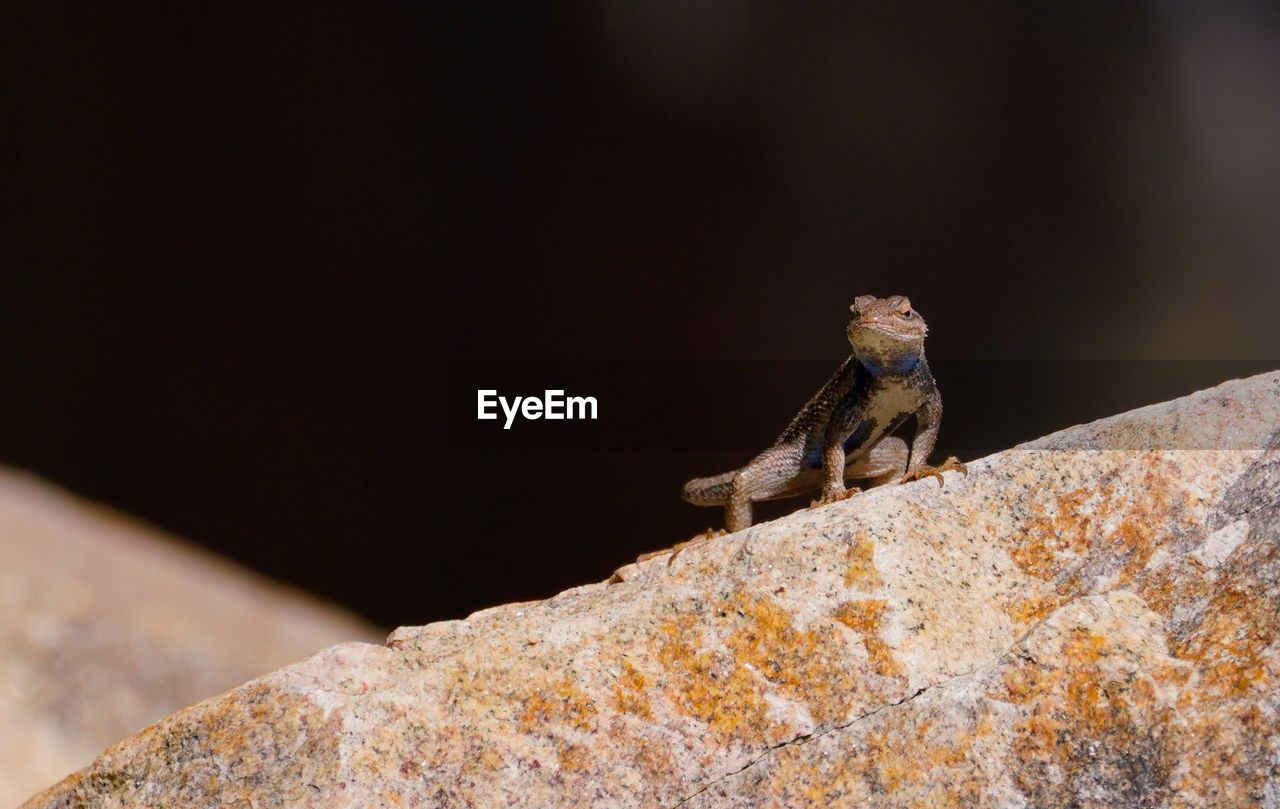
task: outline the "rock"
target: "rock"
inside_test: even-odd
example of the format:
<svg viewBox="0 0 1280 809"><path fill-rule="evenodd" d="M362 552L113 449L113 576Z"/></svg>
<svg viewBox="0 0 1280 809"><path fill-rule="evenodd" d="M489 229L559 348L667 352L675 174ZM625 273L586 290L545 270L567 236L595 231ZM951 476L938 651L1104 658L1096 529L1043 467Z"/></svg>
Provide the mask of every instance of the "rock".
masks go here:
<svg viewBox="0 0 1280 809"><path fill-rule="evenodd" d="M821 807L1280 806L1280 371L1077 428L971 463L969 474L886 488L762 525L620 570L622 583L581 586L541 602L505 605L456 621L396 630L385 646L341 644L171 717L106 751L89 767L30 800L28 807L222 806Z"/></svg>
<svg viewBox="0 0 1280 809"><path fill-rule="evenodd" d="M106 746L178 710L341 640L377 637L375 630L350 616L179 543L105 509L93 507L26 476L0 470L0 806L13 806L58 778L87 765Z"/></svg>

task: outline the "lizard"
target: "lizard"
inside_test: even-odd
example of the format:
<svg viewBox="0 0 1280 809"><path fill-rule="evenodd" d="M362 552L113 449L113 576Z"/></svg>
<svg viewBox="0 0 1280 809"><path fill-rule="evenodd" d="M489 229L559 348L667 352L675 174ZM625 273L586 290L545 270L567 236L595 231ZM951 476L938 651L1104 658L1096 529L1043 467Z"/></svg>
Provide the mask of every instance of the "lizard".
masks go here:
<svg viewBox="0 0 1280 809"><path fill-rule="evenodd" d="M926 463L938 436L943 402L923 352L927 325L905 296L877 297L865 294L854 299L846 332L852 353L798 413L771 446L740 469L718 475L693 479L684 484L682 498L695 505L725 506L725 528L729 534L750 527L753 502L818 492L814 506L838 501L861 491L857 487L846 488L845 479L869 478L872 486L936 476L941 486L945 470L967 471L954 456L936 468ZM892 433L914 414L917 427L910 445Z"/></svg>

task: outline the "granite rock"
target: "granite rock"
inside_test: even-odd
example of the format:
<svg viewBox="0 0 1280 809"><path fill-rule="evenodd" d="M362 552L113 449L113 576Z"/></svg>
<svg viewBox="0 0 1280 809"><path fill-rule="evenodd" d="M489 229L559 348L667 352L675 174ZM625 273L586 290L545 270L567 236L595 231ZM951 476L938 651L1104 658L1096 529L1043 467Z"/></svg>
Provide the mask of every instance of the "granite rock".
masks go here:
<svg viewBox="0 0 1280 809"><path fill-rule="evenodd" d="M1280 807L1280 373L1270 373L1059 433L969 464L969 474L881 489L765 524L620 570L621 582L577 587L545 601L501 606L459 620L396 630L385 645L343 644L192 707L107 750L92 765L32 799L26 806L578 807L1143 807Z"/></svg>
<svg viewBox="0 0 1280 809"><path fill-rule="evenodd" d="M13 806L48 784L90 763L103 748L176 711L343 640L378 637L375 629L351 616L186 545L137 522L75 498L20 473L0 470L0 806Z"/></svg>

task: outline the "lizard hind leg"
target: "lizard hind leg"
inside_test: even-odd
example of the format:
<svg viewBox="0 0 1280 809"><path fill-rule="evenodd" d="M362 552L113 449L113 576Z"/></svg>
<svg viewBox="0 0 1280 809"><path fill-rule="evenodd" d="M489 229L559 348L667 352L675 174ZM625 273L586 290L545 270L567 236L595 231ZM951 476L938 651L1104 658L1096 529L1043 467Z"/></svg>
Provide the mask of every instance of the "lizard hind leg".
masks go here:
<svg viewBox="0 0 1280 809"><path fill-rule="evenodd" d="M727 532L733 533L751 526L753 493L756 487L754 483L759 471L755 468L759 459L734 473L730 485L729 496L725 506L725 527Z"/></svg>
<svg viewBox="0 0 1280 809"><path fill-rule="evenodd" d="M725 530L731 534L751 526L752 517L752 502L745 492L735 492L725 507Z"/></svg>
<svg viewBox="0 0 1280 809"><path fill-rule="evenodd" d="M767 500L790 492L795 482L803 473L801 450L791 445L783 444L770 448L735 473L732 478L725 513L726 530L731 533L750 527L752 520L752 502Z"/></svg>
<svg viewBox="0 0 1280 809"><path fill-rule="evenodd" d="M909 456L909 447L903 439L896 436L888 436L883 438L862 456L852 459L846 464L845 479L863 479L869 481L868 488L898 482L904 477L908 466Z"/></svg>

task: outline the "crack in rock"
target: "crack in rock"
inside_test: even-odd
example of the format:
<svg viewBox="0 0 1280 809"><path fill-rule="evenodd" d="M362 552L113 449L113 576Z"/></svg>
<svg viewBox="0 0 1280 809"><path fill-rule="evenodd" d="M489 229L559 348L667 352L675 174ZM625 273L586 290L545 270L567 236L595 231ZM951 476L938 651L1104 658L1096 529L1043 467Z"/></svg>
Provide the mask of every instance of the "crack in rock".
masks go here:
<svg viewBox="0 0 1280 809"><path fill-rule="evenodd" d="M786 741L767 746L760 754L735 770L716 777L694 792L672 805L671 809L677 809L717 785L751 768L778 750L792 746L804 744L832 733L844 730L884 710L907 703L929 690L938 686L973 673L969 672L953 676L942 682L919 689L912 694L899 700L879 706L875 709L859 715L848 721L810 734L800 734Z"/></svg>
<svg viewBox="0 0 1280 809"><path fill-rule="evenodd" d="M777 751L787 747L805 744L828 735L846 730L883 711L909 703L925 693L991 670L1014 656L1041 668L1044 664L1025 648L1027 640L1056 616L1087 598L1101 598L1109 612L1115 613L1106 596L1129 589L1118 586L1095 593L1083 594L1061 605L1034 623L1001 652L981 665L920 688L910 695L899 700L884 704L842 723L808 734L802 734L783 742L768 746L758 755L737 769L716 777L700 788L672 805L671 809L677 809L712 788L750 769L771 756ZM1190 556L1190 551L1179 556Z"/></svg>

